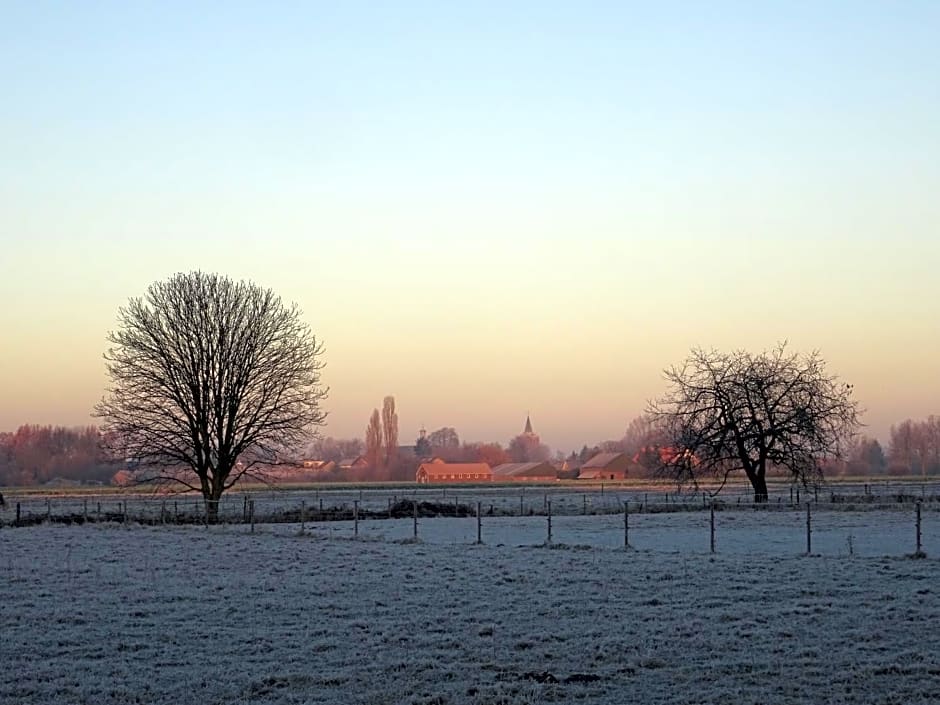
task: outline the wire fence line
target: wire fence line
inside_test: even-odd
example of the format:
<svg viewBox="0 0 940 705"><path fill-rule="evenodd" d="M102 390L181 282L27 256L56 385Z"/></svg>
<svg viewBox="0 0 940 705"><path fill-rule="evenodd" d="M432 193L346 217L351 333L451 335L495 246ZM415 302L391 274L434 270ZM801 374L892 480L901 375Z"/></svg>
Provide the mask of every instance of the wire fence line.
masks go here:
<svg viewBox="0 0 940 705"><path fill-rule="evenodd" d="M621 484L577 486L474 485L342 487L281 489L276 486L242 492L230 491L214 507L195 493L122 492L95 495L74 492L13 495L0 510L0 523L22 525L43 520L73 523L100 521L135 521L143 523L204 523L211 514L221 523L247 523L251 518L260 523L295 522L303 515L314 521L346 520L357 510L362 518L395 518L416 502L422 516L465 516L473 512L478 501L487 516L544 516L551 501L555 515L619 514L625 508L636 513L669 512L755 507L769 510L803 506L808 502L851 508L859 505L877 507L921 502L928 506L940 502L940 482L899 482L881 481L806 488L792 485L771 485L769 501L755 506L751 489L742 485L730 486L715 494L712 488L676 490L674 486L634 486Z"/></svg>
<svg viewBox="0 0 940 705"><path fill-rule="evenodd" d="M778 488L767 503L755 504L747 488L731 488L714 497L707 492L668 492L632 487L499 487L461 486L262 491L229 494L219 502L215 522L243 526L245 531L275 530L337 538L464 544L477 542L523 545L622 547L641 550L726 552L748 554L827 553L853 555L921 555L940 542L940 485L906 483L829 487L825 491L809 492ZM130 495L85 496L66 494L54 497L19 497L0 511L0 525L18 527L46 524L120 523L154 525L208 525L211 513L206 502L194 495Z"/></svg>

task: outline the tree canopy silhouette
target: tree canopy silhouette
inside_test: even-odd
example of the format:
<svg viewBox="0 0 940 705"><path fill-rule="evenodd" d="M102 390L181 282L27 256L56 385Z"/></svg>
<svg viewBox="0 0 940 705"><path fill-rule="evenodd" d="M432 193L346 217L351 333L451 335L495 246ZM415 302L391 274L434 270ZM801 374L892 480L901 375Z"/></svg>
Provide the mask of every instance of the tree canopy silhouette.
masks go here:
<svg viewBox="0 0 940 705"><path fill-rule="evenodd" d="M668 368L664 374L670 388L664 396L650 404L649 413L670 446L662 455L662 471L680 482L695 482L707 476L724 484L731 473L742 470L752 485L756 502L768 501L766 478L769 467L785 469L793 480L805 485L816 484L822 479L822 463L827 458L841 458L859 425L857 402L852 399L852 386L825 372L825 363L817 352L802 356L787 351L784 343L769 353L753 354L743 351L727 353L694 349L681 367Z"/></svg>
<svg viewBox="0 0 940 705"><path fill-rule="evenodd" d="M255 284L197 271L152 284L143 298L132 298L118 313L119 327L107 335L111 346L104 355L111 384L95 411L116 451L149 472L149 478L180 484L203 493L210 519L215 519L222 494L244 476L263 478L263 468L283 462L290 450L302 447L327 415L320 405L329 391L321 384L323 348L301 316L297 305L285 306L276 294Z"/></svg>

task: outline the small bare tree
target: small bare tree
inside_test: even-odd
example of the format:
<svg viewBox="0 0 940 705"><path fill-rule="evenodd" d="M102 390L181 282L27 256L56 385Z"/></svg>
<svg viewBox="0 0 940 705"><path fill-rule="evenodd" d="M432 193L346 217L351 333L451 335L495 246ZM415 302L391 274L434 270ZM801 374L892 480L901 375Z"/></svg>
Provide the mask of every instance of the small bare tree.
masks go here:
<svg viewBox="0 0 940 705"><path fill-rule="evenodd" d="M732 472L743 471L753 487L755 502L768 501L766 474L770 466L787 470L794 481L807 485L822 481L821 461L841 457L859 425L859 407L852 397L852 387L826 372L824 362L816 352L804 356L788 353L783 343L771 352L755 355L740 350L729 354L694 349L683 365L664 371L670 388L666 395L650 404L649 412L671 445L670 452L662 454L662 471L678 481L695 483L704 476L719 480L722 487Z"/></svg>
<svg viewBox="0 0 940 705"><path fill-rule="evenodd" d="M327 416L320 406L329 391L321 385L322 344L314 337L296 305L288 307L270 290L214 274L191 272L152 284L143 298L133 298L118 312L119 328L107 336L112 346L104 355L111 384L94 413L104 421L104 436L113 439L111 450L151 471L151 479L175 483L203 493L210 522L216 519L221 495L244 476L264 479L263 468L283 461L290 450L301 447Z"/></svg>

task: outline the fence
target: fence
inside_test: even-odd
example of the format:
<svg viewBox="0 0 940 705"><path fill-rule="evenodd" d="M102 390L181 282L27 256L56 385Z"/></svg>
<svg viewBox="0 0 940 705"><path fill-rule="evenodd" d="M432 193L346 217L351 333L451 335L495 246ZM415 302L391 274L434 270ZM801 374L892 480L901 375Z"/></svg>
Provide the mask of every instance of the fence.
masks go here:
<svg viewBox="0 0 940 705"><path fill-rule="evenodd" d="M921 555L940 543L940 486L864 484L806 492L792 488L778 488L766 504L756 505L744 488L732 488L715 497L705 492L667 492L657 488L605 487L464 487L336 489L293 491L266 490L226 496L214 509L194 495L152 495L24 497L12 500L0 513L0 524L10 526L62 523L206 524L214 512L218 523L244 525L247 531L275 529L335 538L456 543L495 543L523 545L628 547L637 550L729 552L747 554Z"/></svg>

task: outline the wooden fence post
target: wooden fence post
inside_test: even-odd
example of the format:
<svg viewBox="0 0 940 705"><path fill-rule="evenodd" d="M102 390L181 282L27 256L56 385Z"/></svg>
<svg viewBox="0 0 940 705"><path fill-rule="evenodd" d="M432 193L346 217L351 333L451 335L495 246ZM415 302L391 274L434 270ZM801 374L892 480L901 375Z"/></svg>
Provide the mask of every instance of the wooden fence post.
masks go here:
<svg viewBox="0 0 940 705"><path fill-rule="evenodd" d="M416 499L413 503L413 536L416 540L418 536L418 507Z"/></svg>
<svg viewBox="0 0 940 705"><path fill-rule="evenodd" d="M715 510L713 504L710 511L710 552L714 554L715 552Z"/></svg>
<svg viewBox="0 0 940 705"><path fill-rule="evenodd" d="M551 506L551 502L546 500L547 512L547 544L551 545L552 539L552 523Z"/></svg>
<svg viewBox="0 0 940 705"><path fill-rule="evenodd" d="M481 507L481 503L479 500L477 503L477 544L482 544L482 530Z"/></svg>
<svg viewBox="0 0 940 705"><path fill-rule="evenodd" d="M916 554L920 555L922 552L921 515L921 502L918 500L916 507Z"/></svg>
<svg viewBox="0 0 940 705"><path fill-rule="evenodd" d="M15 523L17 526L20 524L21 518L21 506L19 502L17 502L16 505L16 518Z"/></svg>
<svg viewBox="0 0 940 705"><path fill-rule="evenodd" d="M255 523L254 519L255 511L254 513L255 500L251 499L249 502L249 518L251 529L251 533L254 533L254 529Z"/></svg>
<svg viewBox="0 0 940 705"><path fill-rule="evenodd" d="M301 534L305 534L306 509L305 500L302 500L301 505L300 515L301 523Z"/></svg>
<svg viewBox="0 0 940 705"><path fill-rule="evenodd" d="M624 546L625 550L630 548L629 539L629 512L628 503L624 502Z"/></svg>
<svg viewBox="0 0 940 705"><path fill-rule="evenodd" d="M86 497L83 501L83 522L87 522L88 518L87 505L87 499Z"/></svg>
<svg viewBox="0 0 940 705"><path fill-rule="evenodd" d="M101 505L100 500L97 504L96 515L97 513L97 520L100 524L101 518Z"/></svg>
<svg viewBox="0 0 940 705"><path fill-rule="evenodd" d="M51 500L47 498L47 521L51 521Z"/></svg>
<svg viewBox="0 0 940 705"><path fill-rule="evenodd" d="M354 514L354 537L358 539L359 509L359 501L355 499L353 512Z"/></svg>
<svg viewBox="0 0 940 705"><path fill-rule="evenodd" d="M811 537L812 533L811 524L811 505L808 503L806 507L806 523L807 555L811 555Z"/></svg>

